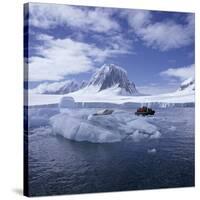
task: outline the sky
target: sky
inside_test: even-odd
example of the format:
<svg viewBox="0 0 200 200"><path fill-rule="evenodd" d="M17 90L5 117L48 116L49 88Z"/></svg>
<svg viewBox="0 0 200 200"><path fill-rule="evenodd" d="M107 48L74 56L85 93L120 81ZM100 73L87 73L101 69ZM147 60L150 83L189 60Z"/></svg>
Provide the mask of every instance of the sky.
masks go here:
<svg viewBox="0 0 200 200"><path fill-rule="evenodd" d="M195 64L194 63L194 25L195 17L193 13L168 12L129 9L107 8L76 6L53 4L29 3L24 12L25 16L24 30L25 46L24 51L26 66L28 69L28 82L30 87L34 87L43 82L50 82L74 79L80 82L83 80L88 80L95 71L104 64L115 64L127 70L128 78L135 83L137 89L142 93L151 94L155 94L171 92L177 90L181 82L194 75Z"/></svg>

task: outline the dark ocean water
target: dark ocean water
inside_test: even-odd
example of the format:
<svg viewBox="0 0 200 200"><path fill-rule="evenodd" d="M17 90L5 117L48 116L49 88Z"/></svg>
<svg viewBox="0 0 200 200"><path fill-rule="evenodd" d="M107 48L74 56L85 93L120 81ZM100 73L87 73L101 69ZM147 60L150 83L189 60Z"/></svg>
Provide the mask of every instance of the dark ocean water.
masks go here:
<svg viewBox="0 0 200 200"><path fill-rule="evenodd" d="M150 118L151 122L158 127L161 133L161 137L157 139L147 139L136 142L132 140L125 140L121 142L102 144L95 144L87 142L77 142L68 140L60 136L51 135L51 128L48 124L48 119L42 119L38 113L34 119L34 126L29 128L28 139L28 143L29 152L28 156L29 186L29 196L84 193L133 190L165 188L194 186L194 108L167 108L157 110L155 117ZM152 153L148 151L155 148L156 152Z"/></svg>

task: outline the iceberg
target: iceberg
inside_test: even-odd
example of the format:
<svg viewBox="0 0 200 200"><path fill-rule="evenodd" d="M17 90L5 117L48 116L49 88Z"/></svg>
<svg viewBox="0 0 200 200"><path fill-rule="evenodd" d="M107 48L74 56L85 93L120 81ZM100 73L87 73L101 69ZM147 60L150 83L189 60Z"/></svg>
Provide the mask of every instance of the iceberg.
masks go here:
<svg viewBox="0 0 200 200"><path fill-rule="evenodd" d="M132 141L138 142L143 139L148 138L148 135L146 134L144 134L138 130L137 130L133 132L134 133L130 135L130 138L134 140Z"/></svg>
<svg viewBox="0 0 200 200"><path fill-rule="evenodd" d="M49 124L49 118L59 113L59 109L57 108L51 108L53 107L47 108L49 107L43 108L36 108L32 107L34 108L30 108L26 111L28 116L27 117L28 126L29 128L33 128L43 126L45 126Z"/></svg>
<svg viewBox="0 0 200 200"><path fill-rule="evenodd" d="M73 97L67 96L65 96L61 98L59 104L59 108L75 108L76 106L75 102Z"/></svg>
<svg viewBox="0 0 200 200"><path fill-rule="evenodd" d="M144 119L140 118L142 119L138 119L128 122L127 124L129 127L140 131L141 132L143 132L147 134L151 134L150 135L156 132L157 131L157 127L155 125L151 124Z"/></svg>
<svg viewBox="0 0 200 200"><path fill-rule="evenodd" d="M67 112L63 112L54 116L50 118L50 124L52 127L53 133L60 135L68 139L81 142L81 141L85 141L95 143L106 143L119 142L123 140L129 139L133 139L133 141L139 141L142 139L154 139L159 138L161 134L156 126L147 121L147 119L138 117L126 111L115 111L109 115L97 115L89 114L86 110L87 116L83 111L69 110L68 108Z"/></svg>
<svg viewBox="0 0 200 200"><path fill-rule="evenodd" d="M56 134L59 134L68 139L78 141L86 141L94 143L104 143L117 142L121 141L121 135L108 130L102 127L97 127L94 125L78 118L75 118L65 113L63 113L52 117L50 120L50 124L51 124L53 128L53 132Z"/></svg>

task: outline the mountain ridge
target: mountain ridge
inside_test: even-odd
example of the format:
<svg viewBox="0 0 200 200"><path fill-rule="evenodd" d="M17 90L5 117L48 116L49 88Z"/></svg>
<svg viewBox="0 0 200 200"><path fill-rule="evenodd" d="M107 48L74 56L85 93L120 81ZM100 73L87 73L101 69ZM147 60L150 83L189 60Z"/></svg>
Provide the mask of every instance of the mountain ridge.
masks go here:
<svg viewBox="0 0 200 200"><path fill-rule="evenodd" d="M39 85L31 91L35 92L33 93L44 94L66 94L77 91L80 87L78 82L74 80L66 80L64 81L60 81L51 83L45 82Z"/></svg>
<svg viewBox="0 0 200 200"><path fill-rule="evenodd" d="M127 73L123 68L113 64L104 64L104 65L97 69L95 73L93 74L88 82L83 80L80 84L75 80L71 80L59 81L51 83L46 82L42 83L32 90L32 92L40 94L66 94L76 92L84 89L85 92L89 91L90 92L91 90L97 92L103 92L107 90L115 90L114 92L119 95L131 96L132 95L138 95L139 93L136 88L134 83L129 80L127 74Z"/></svg>
<svg viewBox="0 0 200 200"><path fill-rule="evenodd" d="M193 77L191 77L182 82L180 86L177 91L178 92L190 92L195 91L195 78Z"/></svg>
<svg viewBox="0 0 200 200"><path fill-rule="evenodd" d="M91 86L95 86L99 87L98 93L109 88L113 87L117 87L121 89L119 92L120 95L131 95L138 94L138 92L133 82L129 81L127 74L127 72L122 68L116 65L112 64L109 65L105 64L103 66L98 69L97 70L92 76L88 83L87 87Z"/></svg>
<svg viewBox="0 0 200 200"><path fill-rule="evenodd" d="M143 96L145 95L138 92L134 83L128 79L128 76L126 70L119 66L112 64L105 64L98 68L97 68L96 72L92 74L92 75L88 82L84 80L80 83L73 79L71 80L59 81L51 83L46 82L39 85L36 88L32 89L32 92L40 94L67 94L77 92L80 94L87 94L94 93L107 95L111 94L125 96ZM190 77L181 83L180 87L174 92L178 93L192 93L195 89L195 81L194 77Z"/></svg>

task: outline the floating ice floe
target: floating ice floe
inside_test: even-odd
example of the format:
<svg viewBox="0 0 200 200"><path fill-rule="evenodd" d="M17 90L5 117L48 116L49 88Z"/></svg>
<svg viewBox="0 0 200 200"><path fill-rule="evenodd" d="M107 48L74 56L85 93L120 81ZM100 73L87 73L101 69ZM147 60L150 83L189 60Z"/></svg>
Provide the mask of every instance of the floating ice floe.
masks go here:
<svg viewBox="0 0 200 200"><path fill-rule="evenodd" d="M150 136L148 135L143 133L138 130L136 130L133 132L134 133L130 135L130 138L134 140L135 142L139 142L141 140L145 138L148 138Z"/></svg>
<svg viewBox="0 0 200 200"><path fill-rule="evenodd" d="M158 151L154 148L150 149L149 149L146 151L150 154L153 154L157 152Z"/></svg>
<svg viewBox="0 0 200 200"><path fill-rule="evenodd" d="M145 138L154 139L160 137L160 133L157 127L149 122L144 118L136 117L133 113L129 113L125 111L115 112L109 115L93 115L91 114L86 117L83 112L74 111L70 114L69 109L67 113L61 113L50 118L50 123L55 134L59 134L68 139L76 141L86 141L94 143L105 143L118 142L124 140L122 139L131 138L135 141L138 141Z"/></svg>
<svg viewBox="0 0 200 200"><path fill-rule="evenodd" d="M174 126L172 126L170 127L169 128L170 131L175 131L176 129L176 127Z"/></svg>

